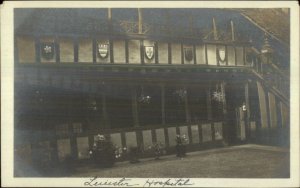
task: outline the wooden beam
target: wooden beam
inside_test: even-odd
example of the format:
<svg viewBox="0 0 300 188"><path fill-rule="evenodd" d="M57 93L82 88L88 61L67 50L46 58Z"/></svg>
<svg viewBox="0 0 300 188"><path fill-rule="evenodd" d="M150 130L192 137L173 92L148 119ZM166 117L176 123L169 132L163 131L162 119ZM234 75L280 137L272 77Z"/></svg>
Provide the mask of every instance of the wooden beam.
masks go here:
<svg viewBox="0 0 300 188"><path fill-rule="evenodd" d="M140 54L141 64L142 64L146 63L144 61L144 41L142 40L140 40Z"/></svg>
<svg viewBox="0 0 300 188"><path fill-rule="evenodd" d="M171 43L168 42L168 64L172 64L172 50Z"/></svg>
<svg viewBox="0 0 300 188"><path fill-rule="evenodd" d="M250 124L249 126L250 120L250 108L249 93L249 85L248 80L245 84L245 97L246 113L245 121L246 135L246 139L249 139L250 137Z"/></svg>
<svg viewBox="0 0 300 188"><path fill-rule="evenodd" d="M155 52L154 51L155 55L154 53L155 59L155 64L158 64L159 63L158 56L158 43L156 42L154 42L154 46Z"/></svg>
<svg viewBox="0 0 300 188"><path fill-rule="evenodd" d="M40 41L38 37L35 37L35 49L36 59L36 63L40 63L41 61L41 57L40 56L41 52L40 45Z"/></svg>
<svg viewBox="0 0 300 188"><path fill-rule="evenodd" d="M77 63L78 63L78 51L79 47L78 44L78 39L77 38L73 38L74 43L73 41L74 45L74 62Z"/></svg>
<svg viewBox="0 0 300 188"><path fill-rule="evenodd" d="M108 122L108 118L107 107L106 95L105 91L105 87L103 85L102 90L102 97L101 95L102 99L102 114L104 122L104 128L109 128L110 126Z"/></svg>
<svg viewBox="0 0 300 188"><path fill-rule="evenodd" d="M161 106L162 124L164 125L166 123L165 110L165 85L163 84L161 84Z"/></svg>
<svg viewBox="0 0 300 188"><path fill-rule="evenodd" d="M142 9L140 8L138 8L138 27L139 31L138 29L139 34L142 34L143 32L143 24Z"/></svg>
<svg viewBox="0 0 300 188"><path fill-rule="evenodd" d="M190 123L191 122L191 118L190 113L188 102L188 92L184 98L185 111L186 119L186 123Z"/></svg>
<svg viewBox="0 0 300 188"><path fill-rule="evenodd" d="M194 62L195 66L197 64L196 51L196 46L197 45L193 44L193 52Z"/></svg>
<svg viewBox="0 0 300 188"><path fill-rule="evenodd" d="M232 20L230 21L231 23L231 37L232 41L235 41L235 35L234 28L234 24Z"/></svg>
<svg viewBox="0 0 300 188"><path fill-rule="evenodd" d="M92 51L93 57L93 63L95 64L97 61L97 40L98 39L94 38L92 40L92 47L93 53Z"/></svg>
<svg viewBox="0 0 300 188"><path fill-rule="evenodd" d="M112 12L111 8L108 8L108 13L107 17L108 15L108 20L111 21L112 17Z"/></svg>
<svg viewBox="0 0 300 188"><path fill-rule="evenodd" d="M60 63L60 47L58 38L56 38L54 39L55 53L55 57L56 63Z"/></svg>
<svg viewBox="0 0 300 188"><path fill-rule="evenodd" d="M114 43L113 45L113 40L111 39L109 39L109 45L110 59L110 63L114 63L114 54L113 51L114 53L113 49L114 45L113 47Z"/></svg>
<svg viewBox="0 0 300 188"><path fill-rule="evenodd" d="M205 59L206 63L205 61L206 65L208 65L208 61L207 48L207 44L204 44L205 50Z"/></svg>
<svg viewBox="0 0 300 188"><path fill-rule="evenodd" d="M208 120L212 120L212 111L211 96L211 82L209 82L209 85L206 89L206 100L207 104L206 102L207 108L207 118Z"/></svg>
<svg viewBox="0 0 300 188"><path fill-rule="evenodd" d="M128 40L125 40L125 54L126 64L130 63L129 62L129 53L128 44Z"/></svg>
<svg viewBox="0 0 300 188"><path fill-rule="evenodd" d="M134 127L139 127L139 123L138 110L137 94L136 89L133 85L131 89L132 93L131 91L132 95L132 111L133 117Z"/></svg>
<svg viewBox="0 0 300 188"><path fill-rule="evenodd" d="M218 40L217 26L216 25L215 19L213 16L213 28L214 40Z"/></svg>

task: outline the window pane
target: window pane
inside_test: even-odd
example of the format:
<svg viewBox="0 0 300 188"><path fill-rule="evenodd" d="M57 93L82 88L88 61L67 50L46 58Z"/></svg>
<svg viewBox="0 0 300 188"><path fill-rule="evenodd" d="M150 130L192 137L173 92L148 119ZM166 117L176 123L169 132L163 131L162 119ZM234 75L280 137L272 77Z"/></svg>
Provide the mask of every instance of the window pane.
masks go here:
<svg viewBox="0 0 300 188"><path fill-rule="evenodd" d="M132 99L131 91L130 87L121 85L111 85L107 88L106 93L106 101L108 118L110 123L111 128L120 128L129 127L133 126Z"/></svg>
<svg viewBox="0 0 300 188"><path fill-rule="evenodd" d="M188 90L188 101L191 118L191 121L194 122L207 119L207 115L206 94L204 88L202 88L195 86L190 86Z"/></svg>
<svg viewBox="0 0 300 188"><path fill-rule="evenodd" d="M138 88L138 110L140 125L154 125L161 124L162 121L161 116L161 88L158 86L145 86Z"/></svg>
<svg viewBox="0 0 300 188"><path fill-rule="evenodd" d="M166 117L166 122L169 123L181 123L185 122L186 118L185 119L184 97L179 96L183 93L183 87L175 87L167 86L165 89L165 99L166 105L165 109Z"/></svg>

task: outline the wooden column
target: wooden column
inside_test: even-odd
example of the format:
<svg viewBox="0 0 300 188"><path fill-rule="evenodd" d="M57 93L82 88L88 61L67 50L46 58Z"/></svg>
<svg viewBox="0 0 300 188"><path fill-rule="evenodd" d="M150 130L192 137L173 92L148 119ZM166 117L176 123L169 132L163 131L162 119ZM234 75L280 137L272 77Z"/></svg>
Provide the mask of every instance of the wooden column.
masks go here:
<svg viewBox="0 0 300 188"><path fill-rule="evenodd" d="M206 65L208 65L208 61L207 48L207 44L204 44L205 50L205 59L206 63L205 61Z"/></svg>
<svg viewBox="0 0 300 188"><path fill-rule="evenodd" d="M108 27L109 33L113 33L113 29L112 18L112 13L111 8L108 8ZM110 63L114 63L113 47L113 41L110 37L109 42L109 51L110 59Z"/></svg>
<svg viewBox="0 0 300 188"><path fill-rule="evenodd" d="M108 128L110 127L108 121L107 106L106 97L105 88L106 87L102 86L103 87L102 92L102 97L101 95L102 99L102 114L103 118L104 128Z"/></svg>
<svg viewBox="0 0 300 188"><path fill-rule="evenodd" d="M267 123L268 121L267 128L268 126L267 133L267 141L270 145L271 141L271 133L270 135L271 131L271 124L270 111L269 96L269 92L267 88L266 87L264 88L265 94L266 107Z"/></svg>
<svg viewBox="0 0 300 188"><path fill-rule="evenodd" d="M213 32L214 40L218 40L217 26L216 25L215 19L213 16Z"/></svg>
<svg viewBox="0 0 300 188"><path fill-rule="evenodd" d="M170 42L168 42L168 64L172 64L172 47Z"/></svg>
<svg viewBox="0 0 300 188"><path fill-rule="evenodd" d="M188 103L188 96L187 95L189 94L186 94L186 96L184 98L185 111L186 117L186 123L190 123L191 121L190 113Z"/></svg>
<svg viewBox="0 0 300 188"><path fill-rule="evenodd" d="M54 40L55 51L55 55L56 63L60 63L60 49L59 40L56 36Z"/></svg>
<svg viewBox="0 0 300 188"><path fill-rule="evenodd" d="M111 22L112 17L112 13L111 8L108 8L108 12L107 17L108 15L108 21Z"/></svg>
<svg viewBox="0 0 300 188"><path fill-rule="evenodd" d="M78 63L78 57L79 43L78 39L74 38L73 37L74 49L74 62L77 63Z"/></svg>
<svg viewBox="0 0 300 188"><path fill-rule="evenodd" d="M134 126L137 127L139 126L138 110L137 95L136 89L133 85L131 89L132 93L131 91L132 95L132 110L133 116Z"/></svg>
<svg viewBox="0 0 300 188"><path fill-rule="evenodd" d="M126 64L130 63L129 62L129 52L128 45L128 41L126 38L125 43L125 52Z"/></svg>
<svg viewBox="0 0 300 188"><path fill-rule="evenodd" d="M163 84L161 84L161 111L162 115L161 113L162 121L163 126L166 122L165 111L165 85Z"/></svg>
<svg viewBox="0 0 300 188"><path fill-rule="evenodd" d="M225 93L226 95L225 89L226 83L227 82L223 81L221 83L221 91L224 98L223 99L223 103L222 107L223 113L223 129L222 127L223 133L223 137L225 141L226 139L227 143L229 139L228 126L231 126L229 125L228 125L227 108L226 100L226 96Z"/></svg>
<svg viewBox="0 0 300 188"><path fill-rule="evenodd" d="M230 22L231 22L231 35L232 41L236 41L235 40L234 25L232 19Z"/></svg>
<svg viewBox="0 0 300 188"><path fill-rule="evenodd" d="M145 64L144 57L144 41L142 40L140 40L140 54L141 64Z"/></svg>
<svg viewBox="0 0 300 188"><path fill-rule="evenodd" d="M40 56L41 52L40 45L40 41L38 36L36 36L35 39L35 55L36 55L35 59L36 63L40 63L41 61L41 57Z"/></svg>
<svg viewBox="0 0 300 188"><path fill-rule="evenodd" d="M93 54L92 52L93 56L93 63L96 64L97 62L97 40L94 36L93 38L92 43Z"/></svg>
<svg viewBox="0 0 300 188"><path fill-rule="evenodd" d="M246 136L246 139L249 139L250 137L250 126L249 128L250 124L249 126L250 121L249 123L250 117L250 109L249 94L249 85L248 80L245 84L245 103L246 107L245 120Z"/></svg>
<svg viewBox="0 0 300 188"><path fill-rule="evenodd" d="M143 33L142 29L143 31L143 26L142 28L143 24L142 11L142 9L140 8L138 8L138 23L139 23L138 27L139 31L139 34L142 34Z"/></svg>
<svg viewBox="0 0 300 188"><path fill-rule="evenodd" d="M211 96L211 83L209 83L209 87L207 88L206 89L207 98L206 96L207 105L207 118L208 120L212 120L212 111Z"/></svg>

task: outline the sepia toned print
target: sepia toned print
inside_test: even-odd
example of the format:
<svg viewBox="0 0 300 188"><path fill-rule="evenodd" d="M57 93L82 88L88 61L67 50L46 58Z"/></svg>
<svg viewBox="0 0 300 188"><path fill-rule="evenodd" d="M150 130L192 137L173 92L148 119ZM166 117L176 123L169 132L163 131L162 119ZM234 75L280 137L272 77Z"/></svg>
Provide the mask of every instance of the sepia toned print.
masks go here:
<svg viewBox="0 0 300 188"><path fill-rule="evenodd" d="M108 177L120 177L124 172L131 177L219 177L258 177L289 178L289 43L288 36L282 34L277 25L273 25L265 20L265 15L273 15L286 21L281 23L289 34L289 9L232 9L228 10L216 9L153 9L149 8L69 9L26 9L18 8L14 10L16 47L15 54L15 165L14 175L18 177L32 177L91 176L108 173ZM238 173L218 172L230 165L230 171L235 168L228 159L238 163L238 158L251 157L245 170L255 163L271 165L272 169L262 169L263 173L249 174L241 169ZM182 169L188 169L192 163L201 165L196 169L184 173L170 171L167 166L177 162L174 156L177 152L177 158L183 159ZM217 172L201 173L202 169L213 168L200 163L206 160L210 163L220 163L223 157L224 166L219 167ZM134 164L119 168L127 161L151 169L149 174L141 173ZM214 148L220 148L221 155L214 153L209 154L210 159L206 159L204 153ZM168 57L168 65L159 62L166 53ZM164 169L152 170L156 165L167 165ZM124 62L114 62L114 54L121 54L116 57ZM281 148L270 151L271 145ZM164 160L150 162L152 158ZM158 44L168 47L162 50ZM114 167L111 171L102 167ZM270 27L269 31L260 27ZM97 172L89 172L96 167ZM27 47L35 46L30 51ZM259 158L267 158L267 162Z"/></svg>
<svg viewBox="0 0 300 188"><path fill-rule="evenodd" d="M291 141L291 59L291 8L164 8L154 8L141 7L123 8L73 8L69 7L55 8L26 8L18 7L13 9L13 53L14 59L13 90L13 179L26 178L64 178L81 179L78 186L99 187L153 187L204 186L199 184L198 179L222 178L247 179L277 179L288 180L295 175L291 171L291 149L294 145Z"/></svg>

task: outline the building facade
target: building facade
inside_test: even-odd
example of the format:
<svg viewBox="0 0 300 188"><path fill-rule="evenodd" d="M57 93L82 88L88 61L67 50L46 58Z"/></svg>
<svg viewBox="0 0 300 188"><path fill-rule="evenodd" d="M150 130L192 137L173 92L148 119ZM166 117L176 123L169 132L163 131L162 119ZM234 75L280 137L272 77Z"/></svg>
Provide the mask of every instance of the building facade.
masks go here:
<svg viewBox="0 0 300 188"><path fill-rule="evenodd" d="M240 12L233 10L205 9L15 9L15 105L14 116L15 156L32 163L40 157L37 153L43 148L44 159L53 162L63 161L65 157L70 155L77 159L87 159L96 135L103 134L119 147L137 147L145 149L155 143L162 143L166 148L168 154L174 152L176 134L186 135L188 139L187 150L192 151L206 148L247 143L256 143L289 146L289 49L245 18Z"/></svg>

